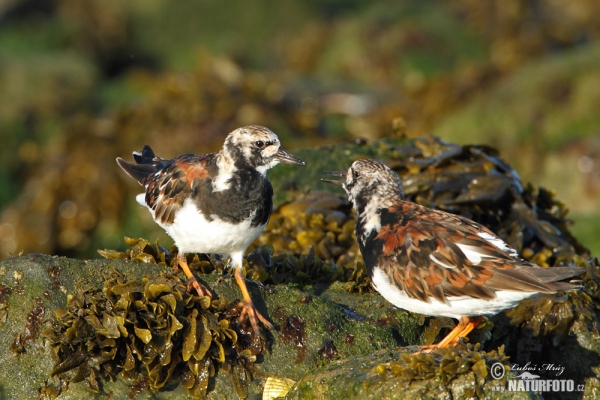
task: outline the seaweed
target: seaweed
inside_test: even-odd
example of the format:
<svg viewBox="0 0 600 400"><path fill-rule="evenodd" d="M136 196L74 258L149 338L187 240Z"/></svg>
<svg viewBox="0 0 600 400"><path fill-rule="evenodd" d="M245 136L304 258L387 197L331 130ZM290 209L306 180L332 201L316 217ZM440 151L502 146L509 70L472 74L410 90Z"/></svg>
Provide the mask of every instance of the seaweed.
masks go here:
<svg viewBox="0 0 600 400"><path fill-rule="evenodd" d="M259 337L250 338L250 327L238 322L239 313L234 304L228 304L223 300L213 300L188 293L185 285L174 276L159 276L136 281L126 281L123 275L114 271L102 290L86 290L68 295L66 308L58 308L43 333L51 340L56 359L51 375L66 376L69 382L87 381L91 391L101 392L100 379L113 380L121 376L135 383L130 391L134 395L147 388L153 391L159 390L176 377L192 398L206 397L210 381L220 370L229 373L238 396L244 398L251 375L248 368L264 349L264 341Z"/></svg>
<svg viewBox="0 0 600 400"><path fill-rule="evenodd" d="M372 385L387 379L399 379L408 385L414 380L427 380L439 385L448 385L452 380L465 373L472 373L476 382L473 393L469 393L469 397L483 397L484 382L491 379L488 372L491 366L497 363L502 364L506 371L510 370L509 357L505 355L503 346L495 350L487 352L481 350L481 344L478 343L474 345L461 342L456 346L439 350L434 353L419 353L413 354L403 353L400 360L378 365L371 370L374 374L366 384Z"/></svg>

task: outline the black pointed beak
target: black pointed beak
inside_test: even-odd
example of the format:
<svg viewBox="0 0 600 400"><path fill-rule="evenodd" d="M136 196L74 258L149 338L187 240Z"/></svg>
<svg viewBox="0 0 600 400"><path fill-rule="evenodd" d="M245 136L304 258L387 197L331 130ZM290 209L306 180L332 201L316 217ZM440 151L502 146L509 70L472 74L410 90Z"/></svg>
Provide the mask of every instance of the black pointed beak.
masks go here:
<svg viewBox="0 0 600 400"><path fill-rule="evenodd" d="M345 183L346 174L345 172L337 171L324 171L323 174L329 175L342 178L344 179L342 181L336 180L325 179L321 178L321 181L338 185L344 187Z"/></svg>
<svg viewBox="0 0 600 400"><path fill-rule="evenodd" d="M305 166L307 164L306 163L297 157L290 153L284 150L280 147L278 151L275 153L274 158L283 163Z"/></svg>

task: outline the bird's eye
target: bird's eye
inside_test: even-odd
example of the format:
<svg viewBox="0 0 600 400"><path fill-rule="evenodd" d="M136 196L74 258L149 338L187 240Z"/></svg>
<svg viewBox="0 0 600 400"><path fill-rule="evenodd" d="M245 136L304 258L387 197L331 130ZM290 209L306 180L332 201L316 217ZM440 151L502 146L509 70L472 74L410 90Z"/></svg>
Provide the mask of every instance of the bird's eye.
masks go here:
<svg viewBox="0 0 600 400"><path fill-rule="evenodd" d="M257 147L261 148L263 147L265 143L262 141L256 141L255 144Z"/></svg>
<svg viewBox="0 0 600 400"><path fill-rule="evenodd" d="M353 170L352 173L354 179L358 179L360 175L358 172L359 171Z"/></svg>

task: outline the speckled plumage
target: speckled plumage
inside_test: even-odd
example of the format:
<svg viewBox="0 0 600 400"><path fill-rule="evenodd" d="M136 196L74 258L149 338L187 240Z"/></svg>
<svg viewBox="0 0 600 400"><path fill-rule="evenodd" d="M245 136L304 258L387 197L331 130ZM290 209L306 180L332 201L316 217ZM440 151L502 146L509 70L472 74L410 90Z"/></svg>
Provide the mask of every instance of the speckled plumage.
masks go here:
<svg viewBox="0 0 600 400"><path fill-rule="evenodd" d="M282 149L278 137L267 128L259 126L248 126L234 130L228 135L220 152L203 155L184 154L168 160L157 157L149 146L144 146L142 152L133 152L136 164L129 163L120 158L116 160L123 170L145 187L145 193L138 196L138 202L149 209L154 219L174 240L179 250L179 262L201 296L210 293L197 283L191 274L182 254L196 252L231 256L236 272L236 278L241 285L242 257L247 248L260 234L268 222L272 208L273 189L265 174L267 170L281 162L304 166L304 162ZM247 291L243 283L242 293L251 308L253 303L243 294ZM255 322L250 311L249 315L256 329Z"/></svg>

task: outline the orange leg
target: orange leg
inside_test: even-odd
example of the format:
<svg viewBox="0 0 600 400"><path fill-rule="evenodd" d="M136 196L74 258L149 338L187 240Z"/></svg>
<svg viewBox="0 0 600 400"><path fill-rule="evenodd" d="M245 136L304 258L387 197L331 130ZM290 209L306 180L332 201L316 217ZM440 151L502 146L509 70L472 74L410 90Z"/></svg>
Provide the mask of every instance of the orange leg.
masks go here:
<svg viewBox="0 0 600 400"><path fill-rule="evenodd" d="M472 321L470 317L462 316L459 322L453 330L443 339L437 344L428 346L422 346L418 352L423 352L428 353L438 350L436 349L447 348L453 346L457 344L459 339L465 337L475 328L480 324L483 319L483 316L476 317Z"/></svg>
<svg viewBox="0 0 600 400"><path fill-rule="evenodd" d="M189 267L184 253L179 252L177 257L178 263L181 267L186 276L188 280L188 286L187 284L188 291L195 289L199 296L207 296L212 297L211 293L204 285L200 284L196 278L191 271ZM178 272L174 270L177 268L173 268L174 272Z"/></svg>
<svg viewBox="0 0 600 400"><path fill-rule="evenodd" d="M272 329L273 327L271 323L267 319L261 315L255 307L253 303L246 285L245 278L242 274L242 267L237 265L233 268L235 269L234 275L242 294L244 301L243 308L240 317L239 316L240 322L247 315L249 319L253 329L256 333L260 332L257 320L257 317L267 328Z"/></svg>

